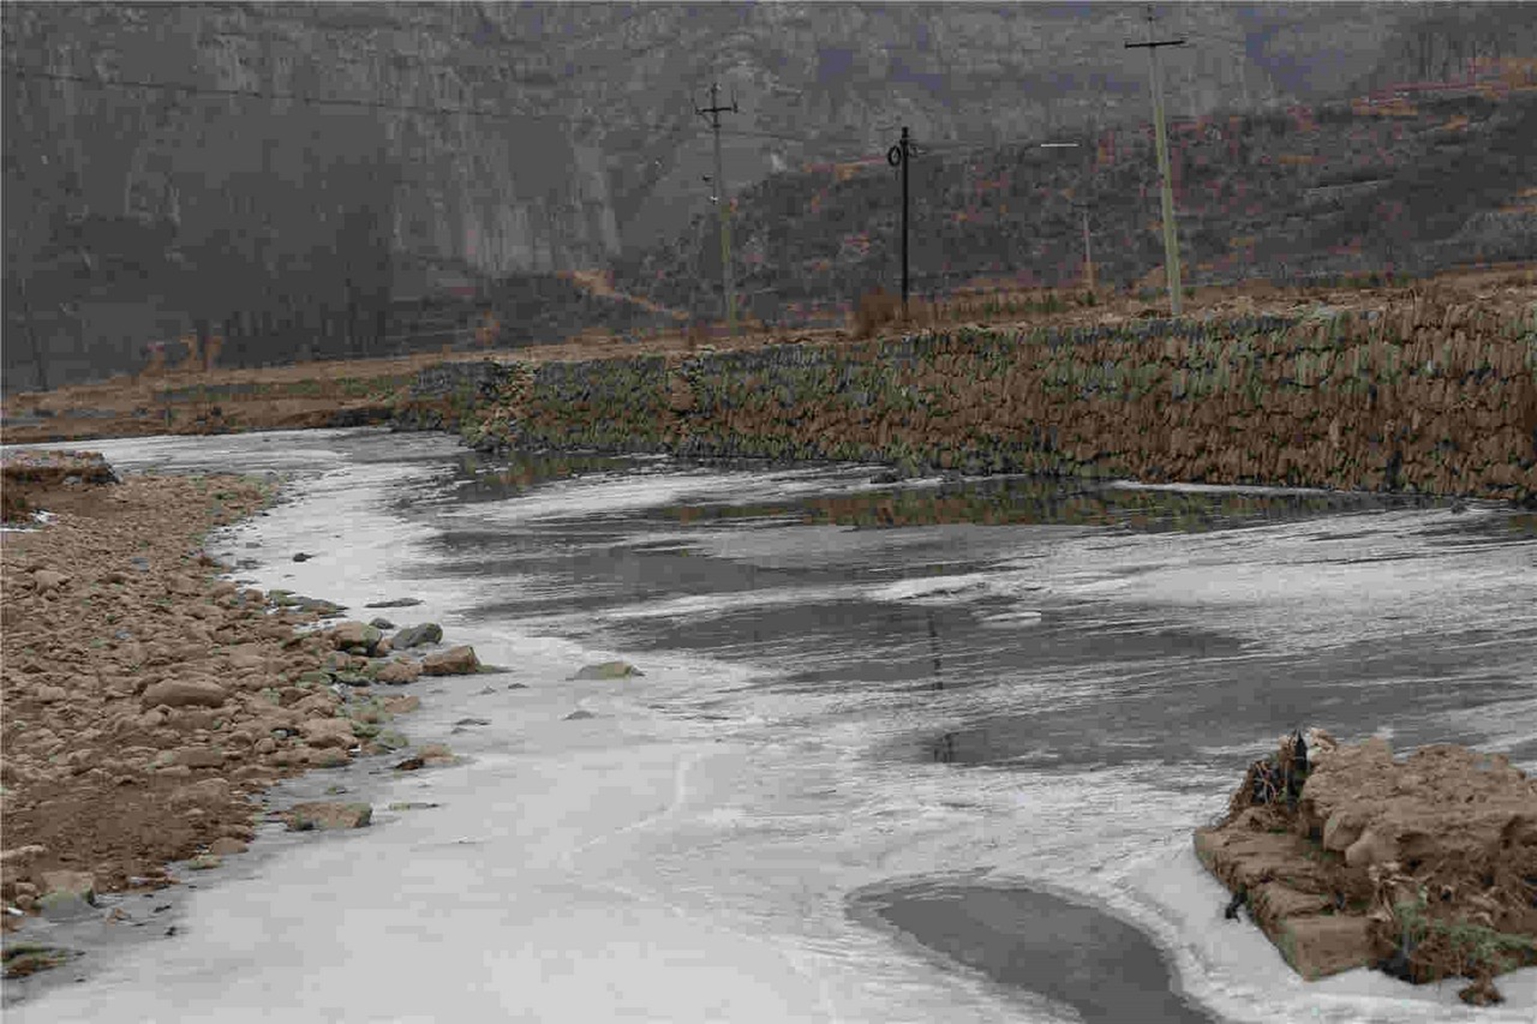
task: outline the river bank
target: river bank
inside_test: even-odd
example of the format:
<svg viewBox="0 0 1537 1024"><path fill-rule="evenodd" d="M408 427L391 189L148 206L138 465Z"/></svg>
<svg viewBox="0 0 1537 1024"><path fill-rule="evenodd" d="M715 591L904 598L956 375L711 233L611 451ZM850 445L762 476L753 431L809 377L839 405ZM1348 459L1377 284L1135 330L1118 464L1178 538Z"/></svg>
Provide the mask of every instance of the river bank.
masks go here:
<svg viewBox="0 0 1537 1024"><path fill-rule="evenodd" d="M143 925L118 906L106 913L97 894L155 891L245 850L269 811L258 800L273 784L315 768L340 768L360 757L399 753L393 760L412 767L449 758L445 749L414 749L390 720L419 706L402 688L423 675L473 672L478 666L470 648L443 648L436 625L384 635L390 621L341 623L342 607L278 590L264 592L220 577L232 571L202 548L212 532L261 515L281 499L277 477L127 474L119 484L44 460L11 450L6 453L6 506L21 506L6 532L0 563L5 757L0 770L6 845L0 853L0 889L7 935L6 973L14 978L65 961L67 951L27 948L25 923L38 917L58 923L100 917L109 924ZM370 808L319 804L282 809L284 822L298 830L366 825Z"/></svg>
<svg viewBox="0 0 1537 1024"><path fill-rule="evenodd" d="M498 362L446 364L425 369L394 420L406 428L457 428L469 443L488 452L540 448L666 453L688 456L880 462L905 475L938 471L1215 484L1267 485L1494 498L1532 506L1537 497L1537 303L1493 308L1453 296L1414 296L1360 312L1323 308L1296 315L1252 315L1200 320L1144 320L1065 327L963 328L839 346L798 345L688 357L531 364Z"/></svg>
<svg viewBox="0 0 1537 1024"><path fill-rule="evenodd" d="M702 339L680 334L639 339L592 339L516 350L213 372L189 370L6 400L0 431L9 442L377 424L458 432L471 444L492 452L521 447L881 462L900 475L930 470L1212 484L1275 485L1537 501L1537 288L1529 273L1452 275L1411 287L1292 295L1212 289L1176 320L1132 299L1011 317L979 295L972 320L959 325L875 325L869 338L854 329Z"/></svg>

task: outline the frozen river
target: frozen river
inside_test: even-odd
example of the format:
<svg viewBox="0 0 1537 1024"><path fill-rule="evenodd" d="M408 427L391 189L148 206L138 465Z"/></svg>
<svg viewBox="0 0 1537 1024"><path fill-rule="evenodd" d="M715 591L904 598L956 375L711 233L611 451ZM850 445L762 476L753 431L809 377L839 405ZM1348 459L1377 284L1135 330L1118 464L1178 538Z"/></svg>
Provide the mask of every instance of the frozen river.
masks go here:
<svg viewBox="0 0 1537 1024"><path fill-rule="evenodd" d="M1500 979L1507 1005L1475 1012L1456 1001L1457 982L1414 988L1367 970L1305 984L1249 923L1223 920L1227 894L1195 861L1190 830L1220 814L1247 764L1292 728L1321 724L1347 743L1383 734L1399 749L1445 741L1508 753L1523 770L1537 770L1537 541L1530 514L1300 492L1050 486L1026 480L873 485L871 467L705 464L652 457L478 459L443 437L362 430L92 442L119 468L288 474L293 500L209 543L245 579L351 605L409 596L423 604L384 612L400 624L431 620L507 673L421 682L423 709L399 723L414 740L445 740L464 762L402 777L363 764L280 787L296 793L339 781L377 808L373 827L346 835L288 836L269 826L247 854L199 877L175 908L176 931L78 961L83 979L9 1007L12 1021L1208 1021L1530 1021L1537 1010L1537 969ZM643 677L572 682L582 664L613 658L633 662ZM392 801L431 801L435 808L386 812Z"/></svg>

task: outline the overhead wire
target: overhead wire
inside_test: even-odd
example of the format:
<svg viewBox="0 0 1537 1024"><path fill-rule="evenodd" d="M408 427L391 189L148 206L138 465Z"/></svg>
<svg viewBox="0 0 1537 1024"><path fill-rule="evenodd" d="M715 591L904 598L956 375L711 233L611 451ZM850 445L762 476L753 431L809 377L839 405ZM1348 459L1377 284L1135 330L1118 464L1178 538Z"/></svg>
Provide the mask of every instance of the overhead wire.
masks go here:
<svg viewBox="0 0 1537 1024"><path fill-rule="evenodd" d="M549 120L572 124L591 124L608 127L608 123L593 115L581 116L402 103L342 97L319 97L296 93L202 85L178 82L114 79L20 66L8 70L18 76L77 83L102 88L165 90L193 96L201 95L295 102L313 106L334 106L373 109L443 116L448 115L475 117L512 122L532 120ZM650 123L632 124L628 126L661 131L670 130L668 125Z"/></svg>

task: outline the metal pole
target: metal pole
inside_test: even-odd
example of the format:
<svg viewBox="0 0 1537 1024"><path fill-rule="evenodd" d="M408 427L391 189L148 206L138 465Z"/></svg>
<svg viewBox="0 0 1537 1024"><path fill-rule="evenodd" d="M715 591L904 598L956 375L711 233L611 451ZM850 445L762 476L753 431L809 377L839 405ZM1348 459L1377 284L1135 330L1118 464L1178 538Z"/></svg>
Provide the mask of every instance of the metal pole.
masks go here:
<svg viewBox="0 0 1537 1024"><path fill-rule="evenodd" d="M908 166L912 154L910 129L903 125L900 142L888 150L887 157L889 165L901 167L902 200L900 228L902 313L904 321L908 319L910 282L909 269L909 177Z"/></svg>
<svg viewBox="0 0 1537 1024"><path fill-rule="evenodd" d="M901 282L903 319L907 321L909 312L909 173L910 153L909 149L910 137L909 128L904 125L901 137L902 161L902 277Z"/></svg>

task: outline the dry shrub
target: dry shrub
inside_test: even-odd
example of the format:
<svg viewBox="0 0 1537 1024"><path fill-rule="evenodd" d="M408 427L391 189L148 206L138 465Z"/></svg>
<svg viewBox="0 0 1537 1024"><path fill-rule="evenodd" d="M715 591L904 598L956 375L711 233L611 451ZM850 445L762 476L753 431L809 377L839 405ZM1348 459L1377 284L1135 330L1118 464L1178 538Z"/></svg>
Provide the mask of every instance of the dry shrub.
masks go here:
<svg viewBox="0 0 1537 1024"><path fill-rule="evenodd" d="M147 364L141 373L151 376L159 376L165 373L167 361L165 343L156 341L149 344L148 349L149 355Z"/></svg>
<svg viewBox="0 0 1537 1024"><path fill-rule="evenodd" d="M886 292L883 288L878 287L863 294L858 301L855 317L856 323L856 337L869 338L885 325L900 322L902 318L902 305L900 297Z"/></svg>
<svg viewBox="0 0 1537 1024"><path fill-rule="evenodd" d="M202 367L205 372L212 372L215 368L219 356L224 345L225 340L222 335L213 335L208 338L205 349L202 355Z"/></svg>
<svg viewBox="0 0 1537 1024"><path fill-rule="evenodd" d="M185 360L180 368L184 371L196 370L201 364L201 339L197 333L189 333L181 336L180 340L187 348L187 354Z"/></svg>

